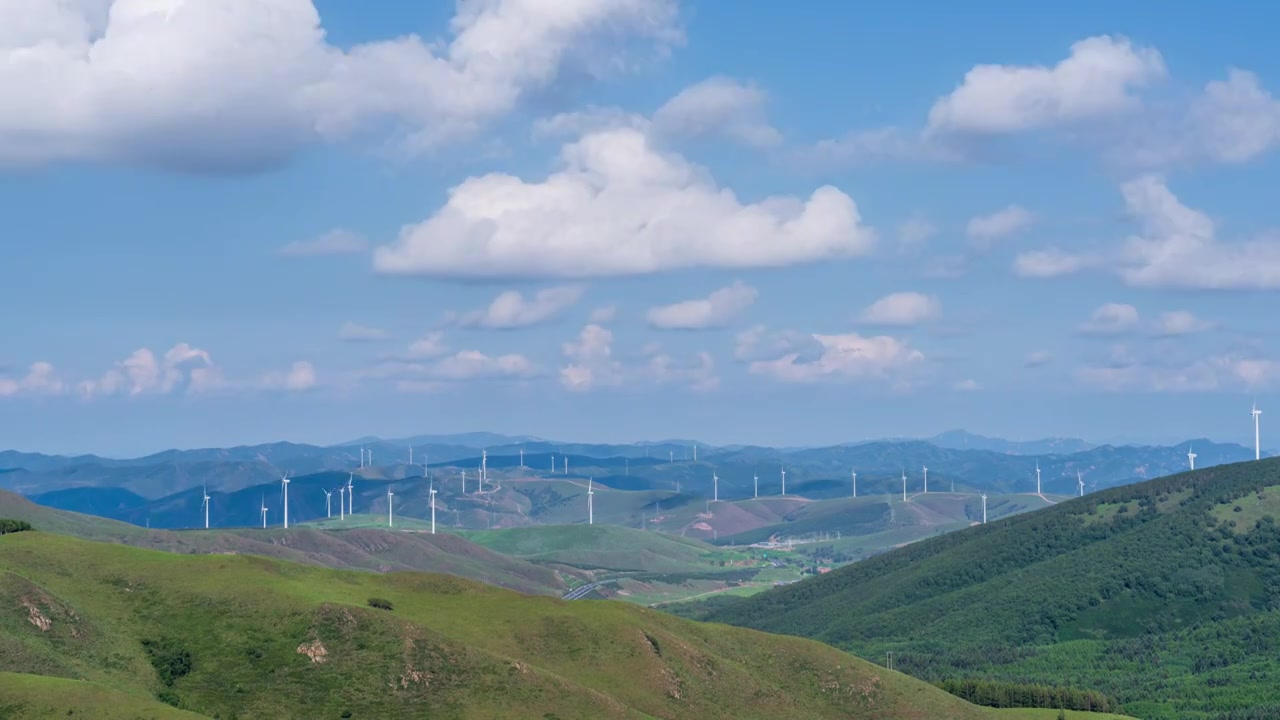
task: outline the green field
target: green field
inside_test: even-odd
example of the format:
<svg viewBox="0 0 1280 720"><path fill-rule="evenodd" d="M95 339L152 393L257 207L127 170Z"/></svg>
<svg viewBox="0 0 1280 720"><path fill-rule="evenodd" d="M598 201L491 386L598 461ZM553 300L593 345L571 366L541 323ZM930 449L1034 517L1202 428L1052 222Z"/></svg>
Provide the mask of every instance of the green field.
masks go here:
<svg viewBox="0 0 1280 720"><path fill-rule="evenodd" d="M1143 718L1205 718L1231 720L1280 717L1280 702L1274 692L1280 671L1280 458L1211 468L1100 492L962 531L920 541L805 582L764 592L738 602L725 596L703 605L679 608L681 614L819 639L874 660L893 650L898 668L929 681L969 679L1094 689L1116 699L1124 711Z"/></svg>
<svg viewBox="0 0 1280 720"><path fill-rule="evenodd" d="M56 718L82 718L86 720L197 720L205 716L181 710L145 696L125 693L98 683L28 674L0 672L0 720L52 720Z"/></svg>
<svg viewBox="0 0 1280 720"><path fill-rule="evenodd" d="M0 670L72 679L80 692L67 691L68 684L2 676L3 686L21 691L6 707L51 708L58 717L73 716L107 686L120 695L97 695L140 717L178 717L146 701L152 698L211 718L410 718L616 718L671 717L728 718L954 718L1027 717L979 708L904 675L875 666L818 643L723 626L698 624L621 602L568 602L519 594L457 578L413 573L376 574L341 571L249 556L177 555L35 532L17 532L0 538ZM369 598L385 598L391 610L369 608Z"/></svg>

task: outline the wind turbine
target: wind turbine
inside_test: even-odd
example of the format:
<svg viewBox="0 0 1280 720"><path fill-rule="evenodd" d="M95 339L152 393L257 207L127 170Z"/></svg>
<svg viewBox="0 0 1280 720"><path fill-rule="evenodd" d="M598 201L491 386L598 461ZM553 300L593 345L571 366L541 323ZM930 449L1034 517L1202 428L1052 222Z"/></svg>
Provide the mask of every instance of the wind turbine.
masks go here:
<svg viewBox="0 0 1280 720"><path fill-rule="evenodd" d="M718 501L718 476L713 466L713 501Z"/></svg>
<svg viewBox="0 0 1280 720"><path fill-rule="evenodd" d="M523 470L525 466L524 461L524 450L522 447L519 451L520 461L519 468Z"/></svg>
<svg viewBox="0 0 1280 720"><path fill-rule="evenodd" d="M1038 464L1038 460L1037 460L1035 469L1036 475L1036 485L1037 489L1036 494L1038 495L1042 495L1041 486L1041 470Z"/></svg>
<svg viewBox="0 0 1280 720"><path fill-rule="evenodd" d="M205 529L209 529L209 517L210 497L207 493L207 486L202 486L203 488L202 492L203 494L202 508L204 512L204 525Z"/></svg>
<svg viewBox="0 0 1280 720"><path fill-rule="evenodd" d="M408 449L409 453L409 459L408 463L411 467L413 464L413 447L410 445Z"/></svg>
<svg viewBox="0 0 1280 720"><path fill-rule="evenodd" d="M903 491L903 501L907 503L907 479L905 473L905 469L902 473Z"/></svg>
<svg viewBox="0 0 1280 720"><path fill-rule="evenodd" d="M781 470L781 495L784 496L786 495L786 472L784 466Z"/></svg>
<svg viewBox="0 0 1280 720"><path fill-rule="evenodd" d="M550 456L550 461L551 467L550 469L551 473L555 473L555 456L553 452Z"/></svg>
<svg viewBox="0 0 1280 720"><path fill-rule="evenodd" d="M987 495L985 491L981 494L982 504L982 523L985 524L987 523Z"/></svg>
<svg viewBox="0 0 1280 720"><path fill-rule="evenodd" d="M1195 467L1195 459L1197 455L1190 446L1188 451L1187 456L1189 463L1189 469L1194 471Z"/></svg>
<svg viewBox="0 0 1280 720"><path fill-rule="evenodd" d="M349 477L347 487L348 515L354 515L354 505L353 503L354 499L353 484L352 482L353 478L353 474L349 472Z"/></svg>
<svg viewBox="0 0 1280 720"><path fill-rule="evenodd" d="M283 513L283 525L284 529L288 529L288 498L287 494L288 484L290 481L286 472L282 477Z"/></svg>
<svg viewBox="0 0 1280 720"><path fill-rule="evenodd" d="M753 480L754 486L753 497L758 499L758 480L759 482L758 472L753 474Z"/></svg>
<svg viewBox="0 0 1280 720"><path fill-rule="evenodd" d="M674 453L673 451L669 451L669 464L672 464L674 461Z"/></svg>
<svg viewBox="0 0 1280 720"><path fill-rule="evenodd" d="M1259 419L1262 411L1257 408L1255 400L1251 414L1253 417L1255 425L1255 460L1260 460L1260 426Z"/></svg>
<svg viewBox="0 0 1280 720"><path fill-rule="evenodd" d="M569 475L569 460L566 454L563 458L564 475Z"/></svg>
<svg viewBox="0 0 1280 720"><path fill-rule="evenodd" d="M365 467L365 449L362 445L360 448L360 467L363 468Z"/></svg>
<svg viewBox="0 0 1280 720"><path fill-rule="evenodd" d="M387 491L388 507L388 527L393 527L393 496L394 494L389 487Z"/></svg>
<svg viewBox="0 0 1280 720"><path fill-rule="evenodd" d="M328 518L331 518L331 492L326 489L322 491L326 494L326 513Z"/></svg>
<svg viewBox="0 0 1280 720"><path fill-rule="evenodd" d="M268 509L265 505L265 495L263 495L261 500L261 504L262 526L265 530L267 526L267 515Z"/></svg>
<svg viewBox="0 0 1280 720"><path fill-rule="evenodd" d="M482 454L480 474L480 481L481 489L483 489L483 485L487 477L487 449L482 450Z"/></svg>
<svg viewBox="0 0 1280 720"><path fill-rule="evenodd" d="M1084 491L1084 485L1081 471L1077 470L1078 482L1078 488L1079 496L1083 497Z"/></svg>
<svg viewBox="0 0 1280 720"><path fill-rule="evenodd" d="M588 524L593 525L593 482L591 478L589 478L587 497L588 503Z"/></svg>
<svg viewBox="0 0 1280 720"><path fill-rule="evenodd" d="M853 493L852 495L855 499L857 496L857 483L856 485L857 475L856 470L851 471L852 481L852 485Z"/></svg>
<svg viewBox="0 0 1280 720"><path fill-rule="evenodd" d="M923 466L923 475L924 493L928 494L927 473L928 469L927 466Z"/></svg>
<svg viewBox="0 0 1280 720"><path fill-rule="evenodd" d="M340 510L340 520L344 520L346 513L346 486L340 484L339 489L340 500L339 504Z"/></svg>
<svg viewBox="0 0 1280 720"><path fill-rule="evenodd" d="M465 488L466 478L466 473L464 469L461 472L462 494L466 494Z"/></svg>
<svg viewBox="0 0 1280 720"><path fill-rule="evenodd" d="M436 508L435 497L437 492L434 488L433 484L431 484L429 492L430 497L431 519L431 533L436 535Z"/></svg>
<svg viewBox="0 0 1280 720"><path fill-rule="evenodd" d="M697 446L695 442L692 447L693 458L693 462L697 462Z"/></svg>

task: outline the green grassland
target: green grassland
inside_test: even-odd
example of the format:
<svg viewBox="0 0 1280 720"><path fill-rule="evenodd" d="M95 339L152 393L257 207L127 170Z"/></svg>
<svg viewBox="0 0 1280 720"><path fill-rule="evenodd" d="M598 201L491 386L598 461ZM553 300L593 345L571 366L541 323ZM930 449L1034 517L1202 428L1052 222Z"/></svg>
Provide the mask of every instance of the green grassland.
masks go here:
<svg viewBox="0 0 1280 720"><path fill-rule="evenodd" d="M930 681L969 679L1091 688L1117 699L1122 710L1138 717L1247 720L1280 716L1280 598L1280 458L1211 468L1104 491L911 544L816 578L738 600L722 596L704 605L680 608L681 614L819 639L874 660L893 650L896 668Z"/></svg>
<svg viewBox="0 0 1280 720"><path fill-rule="evenodd" d="M682 573L704 573L719 569L721 560L727 567L742 566L758 567L764 565L747 553L718 547L693 539L613 525L586 525L538 526L462 533L470 541L499 553L526 560L619 572Z"/></svg>
<svg viewBox="0 0 1280 720"><path fill-rule="evenodd" d="M71 718L81 718L85 720L197 720L204 716L175 708L145 696L127 694L98 683L28 674L0 672L0 720L47 720Z"/></svg>
<svg viewBox="0 0 1280 720"><path fill-rule="evenodd" d="M819 643L724 626L699 624L625 603L575 602L519 594L454 577L413 573L363 574L240 555L178 555L35 532L0 535L0 670L75 680L80 692L67 691L68 683L3 676L0 687L20 689L19 703L74 712L88 694L110 686L118 708L137 707L137 717L180 717L146 702L150 697L213 718L516 718L900 718L1015 718L1032 716L977 708L920 681L860 660ZM385 598L392 610L370 608L369 598Z"/></svg>

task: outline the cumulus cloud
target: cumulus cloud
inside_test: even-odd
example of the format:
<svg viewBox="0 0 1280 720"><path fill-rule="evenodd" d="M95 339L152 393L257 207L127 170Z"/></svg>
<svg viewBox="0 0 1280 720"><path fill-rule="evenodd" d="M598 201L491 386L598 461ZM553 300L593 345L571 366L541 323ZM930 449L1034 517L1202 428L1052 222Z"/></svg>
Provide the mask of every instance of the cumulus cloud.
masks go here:
<svg viewBox="0 0 1280 720"><path fill-rule="evenodd" d="M966 235L979 248L987 250L993 243L1024 231L1034 223L1035 217L1031 212L1015 204L988 215L975 217L969 220L966 226Z"/></svg>
<svg viewBox="0 0 1280 720"><path fill-rule="evenodd" d="M1173 361L1162 358L1141 359L1126 353L1115 353L1107 362L1084 366L1076 370L1075 379L1079 384L1094 389L1113 392L1132 391L1157 392L1193 392L1214 391L1222 389L1257 390L1273 387L1280 379L1280 362L1267 358L1235 353L1228 353L1185 361Z"/></svg>
<svg viewBox="0 0 1280 720"><path fill-rule="evenodd" d="M518 354L508 354L493 356L474 350L465 350L438 360L429 369L427 374L436 378L448 380L465 380L530 377L535 373L535 366L525 356Z"/></svg>
<svg viewBox="0 0 1280 720"><path fill-rule="evenodd" d="M1136 47L1125 37L1101 35L1075 42L1071 47L1069 56L1052 67L1040 65L978 65L968 71L959 87L936 102L930 110L926 135L951 134L996 135L1050 127L1132 111L1141 105L1134 91L1163 78L1166 72L1162 57L1156 49Z"/></svg>
<svg viewBox="0 0 1280 720"><path fill-rule="evenodd" d="M458 320L458 324L465 327L476 327L494 329L511 329L528 327L547 322L578 302L584 291L580 286L561 286L540 290L527 300L519 291L506 291L497 296L486 309L463 314Z"/></svg>
<svg viewBox="0 0 1280 720"><path fill-rule="evenodd" d="M97 380L87 380L80 383L80 391L86 396L117 395L167 394L184 388L194 391L208 389L219 383L220 375L208 372L215 367L208 351L192 347L186 343L178 343L159 357L149 348L140 348L109 370Z"/></svg>
<svg viewBox="0 0 1280 720"><path fill-rule="evenodd" d="M899 292L882 297L866 308L859 317L862 322L878 325L903 326L917 325L937 318L941 311L941 306L937 298L916 292Z"/></svg>
<svg viewBox="0 0 1280 720"><path fill-rule="evenodd" d="M567 66L586 74L618 65L619 54L637 38L664 47L681 40L676 4L670 0L609 0L562 4L549 13L542 4L515 0L461 3L451 23L448 41L427 42L414 35L362 43L346 49L327 44L318 10L307 0L100 0L96 2L0 3L0 162L34 163L67 159L121 161L187 170L241 170L261 168L283 161L303 143L345 138L367 128L397 127L410 148L429 147L467 134L515 107L530 91L549 86Z"/></svg>
<svg viewBox="0 0 1280 720"><path fill-rule="evenodd" d="M445 343L443 333L439 331L433 331L411 343L407 349L407 356L411 359L429 359L439 357L448 353L449 349Z"/></svg>
<svg viewBox="0 0 1280 720"><path fill-rule="evenodd" d="M924 355L898 339L888 336L865 337L857 334L837 335L822 335L814 334L813 338L821 348L820 355L811 359L802 358L799 353L789 353L777 359L752 362L748 367L751 373L769 376L784 382L803 383L830 379L853 380L890 378L897 372L923 362Z"/></svg>
<svg viewBox="0 0 1280 720"><path fill-rule="evenodd" d="M813 335L790 330L778 331L769 331L765 325L756 325L739 333L735 339L734 359L741 361L771 360L794 352L798 357L816 357L822 353L822 345L815 340Z"/></svg>
<svg viewBox="0 0 1280 720"><path fill-rule="evenodd" d="M280 248L279 254L286 256L311 256L352 254L364 252L368 247L368 240L363 236L345 229L335 229L311 239L295 241L287 244Z"/></svg>
<svg viewBox="0 0 1280 720"><path fill-rule="evenodd" d="M292 391L303 391L313 389L317 384L317 373L312 363L305 361L294 361L287 371L268 373L260 380L259 385L262 389Z"/></svg>
<svg viewBox="0 0 1280 720"><path fill-rule="evenodd" d="M388 335L386 331L382 329L366 326L350 321L348 321L339 329L338 338L343 341L348 342L370 342L383 340L387 339Z"/></svg>
<svg viewBox="0 0 1280 720"><path fill-rule="evenodd" d="M1088 256L1066 252L1057 248L1046 249L1019 253L1013 262L1013 272L1020 277L1029 278L1052 278L1073 274L1089 267L1093 263Z"/></svg>
<svg viewBox="0 0 1280 720"><path fill-rule="evenodd" d="M8 397L20 395L59 395L65 393L68 389L66 383L59 378L53 365L45 361L37 361L30 365L25 375L15 378L0 375L0 397Z"/></svg>
<svg viewBox="0 0 1280 720"><path fill-rule="evenodd" d="M754 303L758 294L756 289L736 280L732 285L712 292L708 297L652 308L647 312L647 321L653 327L663 329L702 329L725 326Z"/></svg>
<svg viewBox="0 0 1280 720"><path fill-rule="evenodd" d="M1157 335L1169 337L1197 333L1212 328L1211 324L1202 320L1189 311L1181 310L1161 313L1155 325L1154 331Z"/></svg>
<svg viewBox="0 0 1280 720"><path fill-rule="evenodd" d="M1118 303L1107 303L1095 309L1088 320L1079 327L1079 331L1084 334L1097 335L1116 335L1131 332L1137 329L1140 321L1139 313L1135 307L1131 305Z"/></svg>
<svg viewBox="0 0 1280 720"><path fill-rule="evenodd" d="M562 148L562 169L540 182L528 182L500 172L469 179L451 190L447 204L426 221L403 229L396 243L375 249L374 268L384 274L447 277L578 277L633 275L692 267L771 267L859 256L871 251L875 234L863 224L854 200L832 186L819 187L807 200L780 196L746 204L708 179L707 173L679 156L658 150L643 132L622 127L590 134Z"/></svg>
<svg viewBox="0 0 1280 720"><path fill-rule="evenodd" d="M778 130L769 124L765 112L767 95L756 86L742 83L729 77L716 76L690 86L669 100L654 113L651 127L655 133L695 138L722 134L746 145L758 147L768 147L778 145L783 140Z"/></svg>
<svg viewBox="0 0 1280 720"><path fill-rule="evenodd" d="M583 328L577 339L563 344L562 351L568 363L560 369L560 383L568 389L575 391L584 391L600 387L617 385L622 382L622 363L613 357L613 333L599 325L589 324Z"/></svg>

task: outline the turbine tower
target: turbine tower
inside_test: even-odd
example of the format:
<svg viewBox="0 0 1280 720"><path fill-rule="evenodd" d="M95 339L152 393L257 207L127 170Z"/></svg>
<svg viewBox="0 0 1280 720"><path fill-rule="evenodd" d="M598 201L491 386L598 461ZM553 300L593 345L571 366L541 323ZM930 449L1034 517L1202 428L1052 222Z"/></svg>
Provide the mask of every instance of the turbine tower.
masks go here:
<svg viewBox="0 0 1280 720"><path fill-rule="evenodd" d="M461 470L461 474L462 494L466 495L465 486L466 478L466 474L465 470Z"/></svg>
<svg viewBox="0 0 1280 720"><path fill-rule="evenodd" d="M851 471L852 481L852 497L857 498L857 483L856 485L857 475L856 470Z"/></svg>
<svg viewBox="0 0 1280 720"><path fill-rule="evenodd" d="M982 504L982 523L985 524L987 523L987 495L985 491L981 494Z"/></svg>
<svg viewBox="0 0 1280 720"><path fill-rule="evenodd" d="M287 472L282 477L283 510L283 525L284 529L288 529L288 496L287 492L289 480Z"/></svg>
<svg viewBox="0 0 1280 720"><path fill-rule="evenodd" d="M408 463L410 466L413 465L413 447L410 445L408 449L409 453L409 458Z"/></svg>
<svg viewBox="0 0 1280 720"><path fill-rule="evenodd" d="M267 515L268 509L265 505L265 496L263 496L260 502L261 506L262 526L265 530L267 526Z"/></svg>
<svg viewBox="0 0 1280 720"><path fill-rule="evenodd" d="M1260 460L1260 427L1259 419L1262 411L1257 408L1255 400L1251 414L1253 417L1255 425L1255 460Z"/></svg>
<svg viewBox="0 0 1280 720"><path fill-rule="evenodd" d="M1190 446L1188 451L1187 456L1189 463L1189 469L1194 471L1195 467L1195 459L1197 455Z"/></svg>
<svg viewBox="0 0 1280 720"><path fill-rule="evenodd" d="M759 482L758 472L753 474L753 484L754 482L753 497L758 499L758 480Z"/></svg>
<svg viewBox="0 0 1280 720"><path fill-rule="evenodd" d="M524 461L524 450L522 447L519 451L520 461L519 465L520 469L524 469L525 466Z"/></svg>
<svg viewBox="0 0 1280 720"><path fill-rule="evenodd" d="M353 486L352 482L353 474L349 472L349 477L347 487L348 515L354 515L354 507L353 503L354 497Z"/></svg>
<svg viewBox="0 0 1280 720"><path fill-rule="evenodd" d="M483 485L487 477L487 449L482 450L482 454L480 474L480 483L481 489L483 489Z"/></svg>
<svg viewBox="0 0 1280 720"><path fill-rule="evenodd" d="M323 490L326 496L326 512L327 518L331 518L331 498L332 492L327 490Z"/></svg>
<svg viewBox="0 0 1280 720"><path fill-rule="evenodd" d="M1084 493L1084 485L1081 472L1077 470L1078 482L1078 492L1080 497L1082 497Z"/></svg>
<svg viewBox="0 0 1280 720"><path fill-rule="evenodd" d="M564 474L568 476L569 470L569 460L567 456L564 456L563 459Z"/></svg>
<svg viewBox="0 0 1280 720"><path fill-rule="evenodd" d="M904 471L902 472L903 494L903 501L907 503L907 478Z"/></svg>
<svg viewBox="0 0 1280 720"><path fill-rule="evenodd" d="M923 470L923 479L924 493L928 494L927 474L928 470L927 466L922 466Z"/></svg>
<svg viewBox="0 0 1280 720"><path fill-rule="evenodd" d="M340 484L339 488L340 502L339 500L340 516L340 520L345 520L346 512L346 486Z"/></svg>
<svg viewBox="0 0 1280 720"><path fill-rule="evenodd" d="M781 470L781 495L784 496L786 495L786 475L785 466Z"/></svg>
<svg viewBox="0 0 1280 720"><path fill-rule="evenodd" d="M1042 495L1041 486L1041 470L1038 464L1038 460L1037 460L1035 469L1036 477L1036 485L1037 489L1036 494L1038 495Z"/></svg>
<svg viewBox="0 0 1280 720"><path fill-rule="evenodd" d="M697 446L695 442L692 447L693 458L693 462L697 462Z"/></svg>
<svg viewBox="0 0 1280 720"><path fill-rule="evenodd" d="M431 519L431 534L436 534L436 508L435 497L437 492L434 488L433 484L431 484L429 492L430 497Z"/></svg>
<svg viewBox="0 0 1280 720"><path fill-rule="evenodd" d="M204 512L204 525L205 529L209 529L209 515L210 497L207 493L207 486L203 486L203 495L202 508Z"/></svg>
<svg viewBox="0 0 1280 720"><path fill-rule="evenodd" d="M388 528L393 527L393 496L394 494L389 487L387 491L388 507Z"/></svg>
<svg viewBox="0 0 1280 720"><path fill-rule="evenodd" d="M718 476L713 466L713 501L718 501Z"/></svg>
<svg viewBox="0 0 1280 720"><path fill-rule="evenodd" d="M593 525L593 497L594 493L593 488L593 481L589 478L587 497L588 513L588 524Z"/></svg>
<svg viewBox="0 0 1280 720"><path fill-rule="evenodd" d="M360 468L365 468L365 449L362 445L359 450L360 450Z"/></svg>

